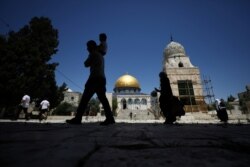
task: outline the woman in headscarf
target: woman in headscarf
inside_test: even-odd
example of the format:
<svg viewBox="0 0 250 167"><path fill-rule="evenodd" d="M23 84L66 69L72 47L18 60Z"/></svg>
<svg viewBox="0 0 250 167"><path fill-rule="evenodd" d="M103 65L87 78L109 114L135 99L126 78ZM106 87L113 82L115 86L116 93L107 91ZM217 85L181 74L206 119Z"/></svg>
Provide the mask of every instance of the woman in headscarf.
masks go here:
<svg viewBox="0 0 250 167"><path fill-rule="evenodd" d="M223 122L227 123L228 119L228 116L225 103L223 99L219 100L220 99L216 99L215 102L217 115L219 119Z"/></svg>
<svg viewBox="0 0 250 167"><path fill-rule="evenodd" d="M162 111L166 119L164 123L165 124L174 124L172 123L176 121L176 116L181 116L185 114L185 112L183 109L184 105L182 105L178 98L174 96L173 95L169 79L166 73L164 72L160 72L159 76L160 78L160 90L158 89L154 89L159 92L160 92L160 96L159 99L161 111Z"/></svg>

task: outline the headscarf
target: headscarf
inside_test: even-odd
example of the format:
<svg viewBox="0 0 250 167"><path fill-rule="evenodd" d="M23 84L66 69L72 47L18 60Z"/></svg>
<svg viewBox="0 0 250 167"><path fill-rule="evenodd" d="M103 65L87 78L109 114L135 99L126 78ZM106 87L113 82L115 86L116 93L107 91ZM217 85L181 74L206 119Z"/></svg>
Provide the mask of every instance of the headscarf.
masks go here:
<svg viewBox="0 0 250 167"><path fill-rule="evenodd" d="M221 99L217 99L215 100L216 110L219 110L219 105L221 101L219 100Z"/></svg>

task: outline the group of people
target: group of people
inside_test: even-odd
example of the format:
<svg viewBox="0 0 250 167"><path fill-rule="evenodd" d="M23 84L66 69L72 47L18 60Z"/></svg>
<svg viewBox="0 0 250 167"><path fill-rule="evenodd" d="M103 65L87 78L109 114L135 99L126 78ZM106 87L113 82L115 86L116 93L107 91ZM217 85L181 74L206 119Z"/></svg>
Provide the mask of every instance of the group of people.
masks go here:
<svg viewBox="0 0 250 167"><path fill-rule="evenodd" d="M96 93L98 97L104 108L106 119L101 125L105 125L114 124L115 122L111 109L106 96L106 79L104 71L104 57L107 52L107 37L105 33L101 33L103 34L99 34L99 39L100 43L98 46L95 41L91 40L87 42L87 49L89 53L88 57L84 63L85 67L90 68L90 74L88 79L85 85L85 89L81 100L76 113L75 117L69 120L66 120L67 123L72 124L81 124L82 116L84 112L91 97ZM165 120L164 124L173 124L176 120L176 116L180 117L185 115L184 104L175 96L173 96L172 90L170 84L169 78L165 72L160 72L159 76L160 78L160 89L155 88L156 92L160 92L160 96L159 101L161 110L166 119ZM223 110L223 107L220 107L220 111L218 115L220 119L227 120L221 110ZM130 115L131 118L131 112Z"/></svg>
<svg viewBox="0 0 250 167"><path fill-rule="evenodd" d="M31 99L29 95L27 95L27 94L23 96L17 110L17 112L15 116L15 119L18 119L21 112L22 111L23 111L25 115L25 119L28 120L30 119L31 115L30 111L29 113L28 111L28 107L29 109ZM47 118L46 117L46 116L49 111L50 104L49 102L46 98L40 102L39 107L39 119L40 121Z"/></svg>
<svg viewBox="0 0 250 167"><path fill-rule="evenodd" d="M180 117L184 115L185 115L184 106L180 100L175 96L174 97L171 89L170 82L165 72L160 72L159 76L160 78L160 85L161 89L160 90L156 88L154 89L158 92L160 92L159 103L160 101L160 107L162 112L166 119L164 123L165 124L172 124L176 121L176 117L178 116ZM215 103L217 115L221 122L227 123L228 119L228 116L225 103L223 99L219 100L220 99L216 99Z"/></svg>
<svg viewBox="0 0 250 167"><path fill-rule="evenodd" d="M106 92L106 79L104 71L104 56L107 52L107 35L103 33L99 35L100 44L98 46L95 41L91 40L87 42L87 49L89 53L88 57L84 63L85 67L90 68L90 74L88 79L85 85L85 88L79 105L76 113L75 117L69 120L66 120L67 123L72 124L81 124L83 112L84 112L91 97L96 93L98 97L104 108L106 119L101 125L105 125L114 124L115 122L111 109L105 94ZM184 107L181 103L177 97L173 96L168 77L167 77L166 73L162 72L160 74L161 90L155 89L161 93L160 100L160 106L166 118L165 124L171 124L176 121L176 116L181 116L185 114Z"/></svg>
<svg viewBox="0 0 250 167"><path fill-rule="evenodd" d="M85 84L85 88L81 99L77 109L75 117L66 121L66 123L71 124L81 124L83 114L87 107L90 100L92 96L96 93L98 97L104 108L106 118L105 121L100 123L100 125L109 125L115 123L114 117L110 106L106 96L106 77L104 71L104 57L107 52L107 37L105 33L99 34L99 40L100 42L98 46L95 41L91 40L86 43L89 54L87 58L84 63L85 67L90 69L90 74L88 79ZM184 106L181 102L177 97L173 95L168 76L165 72L159 72L160 82L160 89L155 88L156 92L160 92L160 96L159 101L161 110L165 118L166 118L164 124L173 124L176 120L176 116L180 117L185 115ZM221 121L227 122L228 118L225 106L223 101L216 100L216 105L217 115ZM17 114L17 118L22 110L24 111L26 119L29 119L28 106L29 108L30 97L26 94L22 99ZM40 121L42 119L44 114L49 111L49 104L48 100L43 100L40 104L41 107L39 117ZM132 119L132 115L130 112L130 116Z"/></svg>

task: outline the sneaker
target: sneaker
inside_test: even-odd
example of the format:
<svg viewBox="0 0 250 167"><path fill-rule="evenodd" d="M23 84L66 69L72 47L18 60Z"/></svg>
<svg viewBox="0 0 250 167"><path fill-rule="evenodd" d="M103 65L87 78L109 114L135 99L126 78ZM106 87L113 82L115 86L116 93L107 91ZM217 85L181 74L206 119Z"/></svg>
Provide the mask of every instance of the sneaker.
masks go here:
<svg viewBox="0 0 250 167"><path fill-rule="evenodd" d="M73 118L69 120L66 120L66 123L71 124L81 124L81 120L79 119Z"/></svg>
<svg viewBox="0 0 250 167"><path fill-rule="evenodd" d="M107 119L103 122L100 123L100 125L104 126L112 124L115 124L115 120L113 118L111 119Z"/></svg>

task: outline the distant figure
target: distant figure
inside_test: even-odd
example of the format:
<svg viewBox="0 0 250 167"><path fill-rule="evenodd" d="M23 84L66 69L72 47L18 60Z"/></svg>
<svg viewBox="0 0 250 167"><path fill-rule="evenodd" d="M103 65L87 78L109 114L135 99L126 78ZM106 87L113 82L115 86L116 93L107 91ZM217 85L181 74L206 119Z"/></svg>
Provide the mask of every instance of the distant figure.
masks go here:
<svg viewBox="0 0 250 167"><path fill-rule="evenodd" d="M30 113L29 115L28 110L30 102L30 96L26 94L26 95L23 96L21 100L21 102L18 107L17 113L16 114L15 119L18 119L21 111L24 111L25 115L25 119L28 120L29 120L30 116Z"/></svg>
<svg viewBox="0 0 250 167"><path fill-rule="evenodd" d="M132 120L133 116L133 113L131 111L129 115L130 116L130 120Z"/></svg>
<svg viewBox="0 0 250 167"><path fill-rule="evenodd" d="M87 48L89 52L89 55L87 59L84 63L86 67L90 67L90 74L88 79L85 85L85 88L79 105L77 109L77 111L75 117L70 120L66 120L67 123L72 124L81 124L82 116L92 96L96 93L98 97L104 108L106 119L105 121L100 123L100 125L105 125L114 124L115 122L109 103L106 96L106 80L104 70L104 60L103 55L101 55L98 49L99 49L95 41L92 40L87 42Z"/></svg>
<svg viewBox="0 0 250 167"><path fill-rule="evenodd" d="M99 33L99 38L100 44L98 45L98 49L100 53L104 56L106 55L108 46L107 45L107 37L105 33L101 33L100 35Z"/></svg>
<svg viewBox="0 0 250 167"><path fill-rule="evenodd" d="M156 88L154 89L158 92L160 92L159 103L160 101L160 106L161 110L166 118L164 124L174 124L172 123L176 121L176 116L180 116L185 115L185 112L183 108L184 106L177 97L173 96L172 90L170 84L169 78L168 78L166 73L164 72L160 72L159 76L160 78L160 90Z"/></svg>
<svg viewBox="0 0 250 167"><path fill-rule="evenodd" d="M40 104L40 108L39 119L40 121L47 118L47 117L49 110L50 104L48 100L47 101L45 97L45 101L44 99Z"/></svg>
<svg viewBox="0 0 250 167"><path fill-rule="evenodd" d="M217 115L220 120L225 123L227 123L228 119L228 116L225 103L223 99L220 100L218 99L217 98L215 102Z"/></svg>

